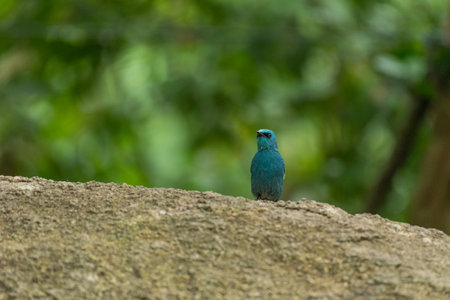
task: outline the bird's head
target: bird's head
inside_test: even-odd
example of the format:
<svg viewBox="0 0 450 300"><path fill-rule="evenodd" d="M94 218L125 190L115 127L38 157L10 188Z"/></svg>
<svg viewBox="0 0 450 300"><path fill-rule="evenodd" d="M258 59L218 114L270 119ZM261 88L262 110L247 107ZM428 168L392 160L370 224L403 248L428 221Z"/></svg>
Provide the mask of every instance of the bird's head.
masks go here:
<svg viewBox="0 0 450 300"><path fill-rule="evenodd" d="M277 146L276 137L273 131L272 131L268 129L261 129L256 132L257 134L257 141L258 151L263 150L278 150Z"/></svg>

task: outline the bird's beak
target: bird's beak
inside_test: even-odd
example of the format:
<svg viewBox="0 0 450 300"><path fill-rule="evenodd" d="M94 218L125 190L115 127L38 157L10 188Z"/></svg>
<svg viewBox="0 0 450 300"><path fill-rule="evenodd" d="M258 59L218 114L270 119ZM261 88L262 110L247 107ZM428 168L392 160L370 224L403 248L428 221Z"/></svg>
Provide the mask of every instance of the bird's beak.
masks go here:
<svg viewBox="0 0 450 300"><path fill-rule="evenodd" d="M257 132L257 137L264 136L264 134L258 131Z"/></svg>

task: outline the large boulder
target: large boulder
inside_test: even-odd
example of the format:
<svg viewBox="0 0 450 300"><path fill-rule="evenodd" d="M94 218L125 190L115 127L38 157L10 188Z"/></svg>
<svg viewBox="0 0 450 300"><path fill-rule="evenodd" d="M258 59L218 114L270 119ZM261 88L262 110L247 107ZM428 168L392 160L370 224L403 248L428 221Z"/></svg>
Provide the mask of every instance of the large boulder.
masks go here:
<svg viewBox="0 0 450 300"><path fill-rule="evenodd" d="M178 298L221 299L278 298L295 299L450 299L450 237L439 231L387 220L376 215L351 215L331 205L308 200L269 202L221 195L216 193L157 188L150 188L95 182L82 183L58 182L37 178L0 176L0 299L53 298L59 299L106 298L174 299Z"/></svg>

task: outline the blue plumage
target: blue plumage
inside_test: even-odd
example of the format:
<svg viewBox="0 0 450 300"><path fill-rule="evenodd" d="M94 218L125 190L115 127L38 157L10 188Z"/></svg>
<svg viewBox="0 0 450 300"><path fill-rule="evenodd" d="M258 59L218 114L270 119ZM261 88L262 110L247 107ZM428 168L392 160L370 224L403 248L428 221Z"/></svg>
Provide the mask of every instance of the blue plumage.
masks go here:
<svg viewBox="0 0 450 300"><path fill-rule="evenodd" d="M281 196L285 172L285 166L284 161L278 150L276 139L274 132L267 129L261 129L257 131L257 140L258 150L253 159L251 165L251 189L253 194L257 200L261 199L265 200L278 201Z"/></svg>

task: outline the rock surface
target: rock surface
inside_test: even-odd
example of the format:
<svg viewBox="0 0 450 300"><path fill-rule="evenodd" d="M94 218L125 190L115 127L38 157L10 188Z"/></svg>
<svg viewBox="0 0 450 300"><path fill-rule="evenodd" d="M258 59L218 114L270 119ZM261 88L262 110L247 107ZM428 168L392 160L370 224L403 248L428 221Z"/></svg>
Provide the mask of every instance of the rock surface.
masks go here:
<svg viewBox="0 0 450 300"><path fill-rule="evenodd" d="M37 178L0 176L0 299L52 298L57 299L105 298L174 299L178 298L225 299L450 299L450 237L439 231L390 221L374 215L351 215L331 205L310 201L291 202L282 200L276 203L220 195L216 193L140 187L94 182L82 183L58 182Z"/></svg>

